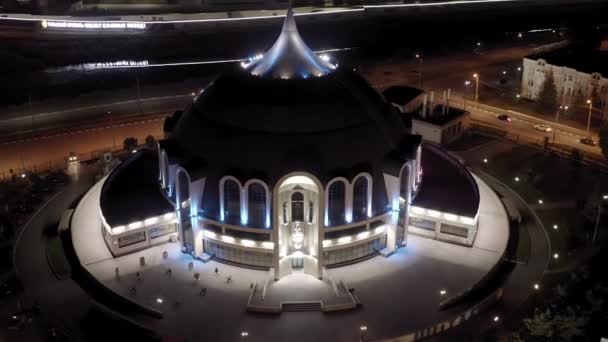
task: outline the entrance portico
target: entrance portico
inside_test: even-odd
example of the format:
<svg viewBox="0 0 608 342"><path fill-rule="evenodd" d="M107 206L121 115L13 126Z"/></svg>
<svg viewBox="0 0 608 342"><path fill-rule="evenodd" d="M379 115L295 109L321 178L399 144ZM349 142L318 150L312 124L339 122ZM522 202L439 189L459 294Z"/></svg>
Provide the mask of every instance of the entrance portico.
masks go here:
<svg viewBox="0 0 608 342"><path fill-rule="evenodd" d="M274 257L274 276L276 280L291 273L295 269L301 269L306 273L318 278L322 278L322 250L323 232L322 221L324 205L323 188L320 181L314 176L305 172L295 172L281 178L273 190L273 226L279 228L273 230L273 238L275 250Z"/></svg>

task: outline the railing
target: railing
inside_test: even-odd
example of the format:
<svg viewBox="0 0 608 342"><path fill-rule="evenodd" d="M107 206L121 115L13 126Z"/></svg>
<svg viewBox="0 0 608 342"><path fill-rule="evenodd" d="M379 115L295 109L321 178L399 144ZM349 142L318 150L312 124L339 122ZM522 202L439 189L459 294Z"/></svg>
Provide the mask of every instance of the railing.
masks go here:
<svg viewBox="0 0 608 342"><path fill-rule="evenodd" d="M370 224L376 221L383 221L387 219L391 215L392 211L390 211L380 215L369 218L361 221L357 221L353 222L343 225L332 227L328 227L324 228L324 232L326 233L340 231L350 229L356 227L365 226L366 230L370 230Z"/></svg>

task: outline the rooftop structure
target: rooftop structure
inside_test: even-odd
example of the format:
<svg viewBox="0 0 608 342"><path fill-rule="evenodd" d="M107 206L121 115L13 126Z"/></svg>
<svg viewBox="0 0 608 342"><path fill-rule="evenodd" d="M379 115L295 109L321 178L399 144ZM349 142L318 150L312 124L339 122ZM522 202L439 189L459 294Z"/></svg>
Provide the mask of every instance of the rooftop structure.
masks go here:
<svg viewBox="0 0 608 342"><path fill-rule="evenodd" d="M310 51L297 32L293 12L289 10L277 41L267 53L222 74L197 95L189 107L167 119L164 126L166 139L159 142L157 167L145 167L155 160L148 152L139 152L106 179L101 195L101 212L105 240L113 255L118 256L178 238L184 252L202 260L214 259L253 268L272 269L276 280L298 269L322 279L324 269L361 261L379 254L387 256L406 246L411 205L420 193L420 210L428 210L432 217L424 218L424 211L418 214L418 219L445 227L435 238L471 246L476 236L479 204L476 184L466 170L442 151L431 146L423 149L429 154L428 171L438 180L426 180L426 189L422 184L423 170L421 136L411 133L411 119L404 115L350 68L340 68ZM461 200L456 206L438 194L452 189L461 193L455 195ZM441 179L459 183L457 189Z"/></svg>

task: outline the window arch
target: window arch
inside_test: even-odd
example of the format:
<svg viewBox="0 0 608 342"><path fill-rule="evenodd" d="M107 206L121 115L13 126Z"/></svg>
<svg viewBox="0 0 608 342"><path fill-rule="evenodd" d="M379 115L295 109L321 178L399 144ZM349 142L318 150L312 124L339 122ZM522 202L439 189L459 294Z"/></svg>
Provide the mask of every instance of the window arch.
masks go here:
<svg viewBox="0 0 608 342"><path fill-rule="evenodd" d="M254 227L260 228L265 226L267 208L266 207L267 196L265 187L261 183L254 182L248 186L248 224Z"/></svg>
<svg viewBox="0 0 608 342"><path fill-rule="evenodd" d="M341 225L345 223L345 218L346 200L345 196L346 192L346 187L344 181L336 181L331 184L328 189L328 201L327 206L328 216L327 214L328 220L327 224L330 226L336 226Z"/></svg>
<svg viewBox="0 0 608 342"><path fill-rule="evenodd" d="M365 219L368 217L368 205L369 197L368 199L369 179L365 176L361 176L356 179L353 185L353 220L357 221Z"/></svg>
<svg viewBox="0 0 608 342"><path fill-rule="evenodd" d="M226 179L223 184L223 213L224 221L231 224L240 224L240 186L235 180L231 179Z"/></svg>
<svg viewBox="0 0 608 342"><path fill-rule="evenodd" d="M300 221L300 222L304 221L304 195L300 192L294 192L291 197L291 220L294 221Z"/></svg>

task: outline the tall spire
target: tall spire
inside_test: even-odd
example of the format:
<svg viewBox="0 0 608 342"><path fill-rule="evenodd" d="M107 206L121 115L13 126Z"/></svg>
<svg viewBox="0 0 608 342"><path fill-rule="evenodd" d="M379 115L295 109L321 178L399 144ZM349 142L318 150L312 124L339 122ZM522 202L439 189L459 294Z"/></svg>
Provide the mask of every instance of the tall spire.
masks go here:
<svg viewBox="0 0 608 342"><path fill-rule="evenodd" d="M336 67L315 55L308 47L299 35L293 11L290 4L287 12L280 35L273 45L262 57L243 66L254 75L267 78L280 78L284 79L299 78L305 78L324 75L329 73Z"/></svg>

